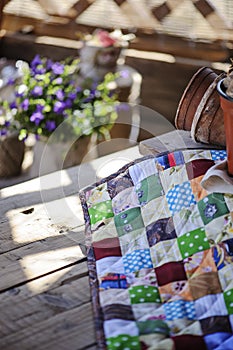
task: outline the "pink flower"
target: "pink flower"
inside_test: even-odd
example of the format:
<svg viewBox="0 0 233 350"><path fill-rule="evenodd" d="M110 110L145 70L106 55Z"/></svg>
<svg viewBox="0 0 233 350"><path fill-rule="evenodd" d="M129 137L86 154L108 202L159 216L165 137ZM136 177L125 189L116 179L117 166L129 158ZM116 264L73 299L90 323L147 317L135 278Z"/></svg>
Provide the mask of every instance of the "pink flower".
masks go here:
<svg viewBox="0 0 233 350"><path fill-rule="evenodd" d="M97 36L103 46L103 47L107 47L112 46L115 44L116 40L111 37L110 36L108 32L103 30L99 30L101 31L98 31Z"/></svg>

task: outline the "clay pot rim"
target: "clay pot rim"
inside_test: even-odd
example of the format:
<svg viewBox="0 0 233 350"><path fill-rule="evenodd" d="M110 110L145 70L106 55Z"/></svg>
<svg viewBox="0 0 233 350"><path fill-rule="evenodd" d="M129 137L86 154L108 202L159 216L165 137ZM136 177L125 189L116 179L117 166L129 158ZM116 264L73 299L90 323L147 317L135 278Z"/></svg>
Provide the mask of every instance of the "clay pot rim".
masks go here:
<svg viewBox="0 0 233 350"><path fill-rule="evenodd" d="M227 100L231 102L233 102L233 98L231 97L227 94L226 93L226 88L223 83L225 78L221 79L217 84L217 90L221 97L222 97Z"/></svg>

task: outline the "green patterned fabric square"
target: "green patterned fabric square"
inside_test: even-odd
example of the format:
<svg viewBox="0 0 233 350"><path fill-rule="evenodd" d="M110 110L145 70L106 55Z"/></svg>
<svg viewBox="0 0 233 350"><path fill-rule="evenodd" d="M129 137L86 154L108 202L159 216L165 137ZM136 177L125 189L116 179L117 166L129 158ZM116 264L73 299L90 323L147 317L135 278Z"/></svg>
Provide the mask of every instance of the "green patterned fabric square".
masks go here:
<svg viewBox="0 0 233 350"><path fill-rule="evenodd" d="M108 200L103 202L97 203L93 206L87 209L89 213L91 224L95 224L97 222L114 216L114 214L112 208L112 204L111 200Z"/></svg>
<svg viewBox="0 0 233 350"><path fill-rule="evenodd" d="M158 174L157 174L150 176L141 181L136 187L136 190L138 197L140 204L147 203L153 199L154 199L163 195L164 193Z"/></svg>
<svg viewBox="0 0 233 350"><path fill-rule="evenodd" d="M227 309L229 314L233 314L233 289L229 289L231 290L226 291L223 293L224 299L226 306Z"/></svg>
<svg viewBox="0 0 233 350"><path fill-rule="evenodd" d="M134 286L129 288L130 298L132 304L147 303L161 303L161 301L159 291L157 287L145 285L140 285L142 286Z"/></svg>
<svg viewBox="0 0 233 350"><path fill-rule="evenodd" d="M107 338L107 349L110 350L124 349L131 350L141 350L141 346L140 344L139 337L137 336L131 336L126 334L122 334L115 337L113 337Z"/></svg>
<svg viewBox="0 0 233 350"><path fill-rule="evenodd" d="M184 259L198 252L209 249L210 247L208 240L205 233L205 229L203 228L198 228L198 229L188 232L185 234L177 238L178 245L183 259Z"/></svg>
<svg viewBox="0 0 233 350"><path fill-rule="evenodd" d="M114 217L116 228L119 236L129 233L136 230L144 228L144 223L142 219L141 212L140 208L138 207L136 208L129 209L119 214Z"/></svg>
<svg viewBox="0 0 233 350"><path fill-rule="evenodd" d="M204 198L198 202L198 208L202 219L205 225L209 223L214 219L226 214L230 212L225 202L224 195L219 193L212 193Z"/></svg>
<svg viewBox="0 0 233 350"><path fill-rule="evenodd" d="M170 335L170 329L167 324L167 323L162 320L147 320L145 321L141 321L137 322L137 326L139 330L139 334L141 335L158 333L163 335L167 337Z"/></svg>

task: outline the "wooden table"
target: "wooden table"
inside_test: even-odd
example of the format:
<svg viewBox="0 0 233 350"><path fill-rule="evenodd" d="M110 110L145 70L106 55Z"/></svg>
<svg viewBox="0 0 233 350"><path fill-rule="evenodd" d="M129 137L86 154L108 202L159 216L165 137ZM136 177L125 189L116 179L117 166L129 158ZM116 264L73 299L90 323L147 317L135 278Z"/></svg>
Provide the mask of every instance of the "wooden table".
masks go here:
<svg viewBox="0 0 233 350"><path fill-rule="evenodd" d="M90 297L89 280L85 254L84 224L82 211L78 195L78 189L84 187L113 172L126 163L141 156L136 146L69 169L60 171L12 186L4 188L0 191L0 208L1 218L0 225L1 239L0 248L1 252L0 259L1 274L0 279L0 349L9 350L38 350L96 349L95 340L95 334Z"/></svg>

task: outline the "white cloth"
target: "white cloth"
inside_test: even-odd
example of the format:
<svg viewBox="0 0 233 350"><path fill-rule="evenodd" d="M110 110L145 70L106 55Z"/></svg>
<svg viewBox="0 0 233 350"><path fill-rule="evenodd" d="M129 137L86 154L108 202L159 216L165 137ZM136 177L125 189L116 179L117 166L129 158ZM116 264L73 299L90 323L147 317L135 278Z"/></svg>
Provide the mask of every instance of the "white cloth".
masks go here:
<svg viewBox="0 0 233 350"><path fill-rule="evenodd" d="M209 192L213 192L228 193L233 194L233 177L229 176L228 172L227 171L227 162L225 159L225 161L217 163L209 169L208 170L204 176L201 182L201 186L206 190Z"/></svg>

